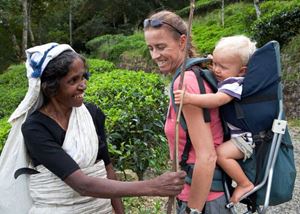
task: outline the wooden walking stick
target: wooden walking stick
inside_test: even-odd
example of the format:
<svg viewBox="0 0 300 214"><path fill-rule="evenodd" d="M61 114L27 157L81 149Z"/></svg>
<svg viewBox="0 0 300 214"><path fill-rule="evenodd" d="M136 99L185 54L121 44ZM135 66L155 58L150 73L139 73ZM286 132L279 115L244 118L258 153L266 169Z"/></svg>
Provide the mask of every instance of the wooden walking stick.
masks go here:
<svg viewBox="0 0 300 214"><path fill-rule="evenodd" d="M184 60L181 67L180 76L180 80L179 84L178 89L181 90L183 86L184 75L186 63L191 43L190 36L191 38L191 32L192 22L195 6L195 2L196 1L192 0L190 2L190 10L188 22L188 26L186 38L185 53ZM182 109L183 103L183 99L181 99L178 110L176 113L175 137L175 143L173 160L172 165L172 170L176 172L179 170L178 152L179 136L179 129L180 117ZM176 202L175 197L169 197L167 210L167 214L172 214L172 211L176 214Z"/></svg>

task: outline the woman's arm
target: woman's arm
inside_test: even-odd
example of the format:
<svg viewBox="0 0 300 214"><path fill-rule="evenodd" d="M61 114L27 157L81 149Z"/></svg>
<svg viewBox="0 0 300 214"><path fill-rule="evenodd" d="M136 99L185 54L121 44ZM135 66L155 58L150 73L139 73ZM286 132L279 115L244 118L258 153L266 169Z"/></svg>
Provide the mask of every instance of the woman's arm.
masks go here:
<svg viewBox="0 0 300 214"><path fill-rule="evenodd" d="M204 122L203 111L197 107L193 105L185 105L183 108L183 112L187 125L189 131L189 135L195 152L196 157L193 174L190 194L189 197L188 206L192 208L196 208L202 210L204 206L206 200L212 183L212 180L217 158L215 150L211 131L210 124Z"/></svg>
<svg viewBox="0 0 300 214"><path fill-rule="evenodd" d="M183 100L183 104L190 104L195 105L202 108L216 108L228 103L232 100L233 100L233 97L228 95L228 94L221 92L214 93L200 94L193 94L186 92L185 93L182 98L182 96L183 90L176 90L178 91L174 91L175 104L180 104L181 99L184 99Z"/></svg>
<svg viewBox="0 0 300 214"><path fill-rule="evenodd" d="M100 178L90 177L86 175L79 169L70 175L63 181L67 184L81 195L102 198L112 198L128 196L174 196L180 193L183 187L184 179L186 174L184 171L176 172L167 172L153 179L141 181L125 182L108 179L104 179Z"/></svg>
<svg viewBox="0 0 300 214"><path fill-rule="evenodd" d="M125 212L124 213L124 208L121 198L112 198L111 201L113 208L116 214L124 214ZM108 179L117 180L117 178L115 172L111 163L106 166L107 176Z"/></svg>

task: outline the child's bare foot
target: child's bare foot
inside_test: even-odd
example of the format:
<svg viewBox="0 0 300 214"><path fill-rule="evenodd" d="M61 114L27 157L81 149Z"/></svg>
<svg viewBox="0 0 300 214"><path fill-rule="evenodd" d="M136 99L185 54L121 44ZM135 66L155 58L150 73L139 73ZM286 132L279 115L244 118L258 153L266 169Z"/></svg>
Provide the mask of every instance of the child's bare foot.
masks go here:
<svg viewBox="0 0 300 214"><path fill-rule="evenodd" d="M230 199L231 202L235 203L239 202L240 198L245 194L250 191L254 188L254 186L250 181L248 185L238 185L235 189L231 198Z"/></svg>

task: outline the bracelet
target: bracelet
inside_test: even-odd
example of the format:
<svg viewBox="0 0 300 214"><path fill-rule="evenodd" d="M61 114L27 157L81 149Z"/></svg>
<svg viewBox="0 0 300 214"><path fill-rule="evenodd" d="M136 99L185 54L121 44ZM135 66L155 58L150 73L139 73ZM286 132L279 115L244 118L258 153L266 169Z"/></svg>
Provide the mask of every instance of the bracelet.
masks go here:
<svg viewBox="0 0 300 214"><path fill-rule="evenodd" d="M190 208L190 214L202 214L202 211L199 210L195 208Z"/></svg>

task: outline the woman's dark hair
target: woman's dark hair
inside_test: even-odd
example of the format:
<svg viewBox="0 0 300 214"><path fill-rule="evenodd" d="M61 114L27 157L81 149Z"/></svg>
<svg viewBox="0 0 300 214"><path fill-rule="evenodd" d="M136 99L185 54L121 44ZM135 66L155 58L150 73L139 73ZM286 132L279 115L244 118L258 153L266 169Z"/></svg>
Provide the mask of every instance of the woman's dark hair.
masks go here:
<svg viewBox="0 0 300 214"><path fill-rule="evenodd" d="M78 58L82 60L84 64L84 67L87 69L86 59L79 54L71 50L66 50L50 61L44 70L41 77L41 86L42 92L44 96L44 104L48 103L49 98L55 96L60 86L60 80L65 76L66 76L69 71L71 64Z"/></svg>

